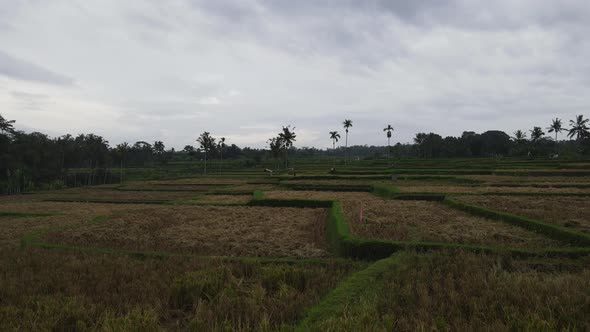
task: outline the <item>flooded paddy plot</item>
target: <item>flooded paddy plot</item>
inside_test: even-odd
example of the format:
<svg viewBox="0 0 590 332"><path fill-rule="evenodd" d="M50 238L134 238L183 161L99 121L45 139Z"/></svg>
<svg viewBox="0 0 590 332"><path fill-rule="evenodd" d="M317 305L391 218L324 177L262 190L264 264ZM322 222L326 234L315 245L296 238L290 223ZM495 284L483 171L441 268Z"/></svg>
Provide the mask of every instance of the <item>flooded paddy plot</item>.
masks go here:
<svg viewBox="0 0 590 332"><path fill-rule="evenodd" d="M554 224L590 233L590 198L584 197L547 197L507 196L470 196L467 195L454 197L464 202L481 206L498 211L506 212L543 221Z"/></svg>
<svg viewBox="0 0 590 332"><path fill-rule="evenodd" d="M522 248L535 248L558 247L565 244L515 226L474 216L448 207L436 202L391 200L374 200L361 203L352 201L343 203L344 211L352 234L361 238L416 242L420 241L468 244ZM360 219L362 203L362 220Z"/></svg>
<svg viewBox="0 0 590 332"><path fill-rule="evenodd" d="M202 255L227 256L311 257L329 256L325 246L324 232L326 211L321 209L250 207L184 206L144 206L143 208L115 213L106 220L90 225L47 234L47 238L50 242L93 247L103 247L134 250L155 250Z"/></svg>

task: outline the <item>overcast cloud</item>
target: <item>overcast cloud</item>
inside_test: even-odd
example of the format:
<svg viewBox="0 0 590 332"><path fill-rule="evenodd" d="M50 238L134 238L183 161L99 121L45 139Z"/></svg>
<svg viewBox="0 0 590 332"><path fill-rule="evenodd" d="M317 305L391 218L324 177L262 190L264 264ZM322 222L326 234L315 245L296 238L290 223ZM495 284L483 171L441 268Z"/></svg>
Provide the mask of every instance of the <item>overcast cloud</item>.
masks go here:
<svg viewBox="0 0 590 332"><path fill-rule="evenodd" d="M298 136L296 146L329 147L328 131L339 130L345 117L353 120L349 144L385 144L386 138L382 130L389 123L395 127L394 141L409 142L417 131L458 136L464 130L483 131L493 129L511 131L549 125L551 118L571 119L577 114L590 115L590 4L585 0L500 0L496 1L434 0L413 1L379 0L357 1L227 0L126 0L76 1L0 0L0 115L17 121L17 127L55 134L99 133L112 143L162 140L168 147L183 148L205 130L241 146L265 147L265 140L279 131L282 125L294 125Z"/></svg>

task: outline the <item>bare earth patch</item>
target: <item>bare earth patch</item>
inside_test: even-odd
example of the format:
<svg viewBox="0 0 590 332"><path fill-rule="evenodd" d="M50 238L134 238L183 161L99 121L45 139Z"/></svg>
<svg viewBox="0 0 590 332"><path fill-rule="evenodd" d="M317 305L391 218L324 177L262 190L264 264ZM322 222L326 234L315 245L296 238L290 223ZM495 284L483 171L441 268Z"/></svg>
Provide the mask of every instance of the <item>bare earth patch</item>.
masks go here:
<svg viewBox="0 0 590 332"><path fill-rule="evenodd" d="M282 191L270 191L264 193L265 198L278 199L303 199L326 200L334 200L347 201L349 200L356 201L379 200L380 198L370 193L362 192L340 192L318 191L303 191L295 190L291 191L286 190Z"/></svg>
<svg viewBox="0 0 590 332"><path fill-rule="evenodd" d="M324 241L325 210L318 209L245 207L187 206L151 206L138 209L115 213L108 220L85 226L48 234L47 239L53 243L65 243L74 245L139 250L157 250L204 255L229 256L313 257L321 257L328 256Z"/></svg>
<svg viewBox="0 0 590 332"><path fill-rule="evenodd" d="M456 198L462 201L492 209L532 218L558 225L573 228L585 232L590 233L590 198L580 197L541 197L511 196L458 196Z"/></svg>
<svg viewBox="0 0 590 332"><path fill-rule="evenodd" d="M355 202L344 202L343 207L351 232L358 237L364 238L413 242L420 241L488 245L523 248L540 248L564 246L560 242L549 239L537 234L515 226L470 215L435 202L417 201L376 200L363 202L363 218L361 223L360 214L361 203Z"/></svg>

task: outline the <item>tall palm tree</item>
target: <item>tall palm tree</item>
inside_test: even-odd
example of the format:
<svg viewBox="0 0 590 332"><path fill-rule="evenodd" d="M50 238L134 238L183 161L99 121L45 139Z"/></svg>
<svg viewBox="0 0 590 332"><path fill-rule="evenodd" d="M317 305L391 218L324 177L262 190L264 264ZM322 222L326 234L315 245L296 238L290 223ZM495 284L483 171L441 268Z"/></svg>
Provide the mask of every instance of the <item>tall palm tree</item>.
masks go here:
<svg viewBox="0 0 590 332"><path fill-rule="evenodd" d="M211 133L204 131L199 137L196 141L200 144L201 149L204 151L205 155L205 160L204 173L206 176L207 172L207 158L210 153L214 150L215 146L215 138L214 138L209 134Z"/></svg>
<svg viewBox="0 0 590 332"><path fill-rule="evenodd" d="M352 120L348 119L345 119L343 122L343 126L345 130L346 135L345 136L345 165L347 161L348 143L348 139L349 127L350 129L353 125Z"/></svg>
<svg viewBox="0 0 590 332"><path fill-rule="evenodd" d="M392 131L393 133L394 129L389 123L386 128L383 129L384 132L387 132L388 144L388 158L389 160L389 156L391 149L390 144L390 140L392 136Z"/></svg>
<svg viewBox="0 0 590 332"><path fill-rule="evenodd" d="M335 145L341 137L339 133L336 131L331 131L330 134L330 138L333 142L334 157L334 161L333 162L335 168L336 155L335 150Z"/></svg>
<svg viewBox="0 0 590 332"><path fill-rule="evenodd" d="M295 127L291 128L290 124L289 126L283 126L282 130L283 130L279 135L280 141L282 142L285 153L285 167L288 168L288 149L293 146L293 142L296 141Z"/></svg>
<svg viewBox="0 0 590 332"><path fill-rule="evenodd" d="M217 148L219 149L220 155L220 159L219 172L221 175L222 170L223 156L223 151L226 146L225 143L226 139L225 137L221 137L217 145Z"/></svg>
<svg viewBox="0 0 590 332"><path fill-rule="evenodd" d="M589 119L585 119L584 120L583 115L578 115L577 117L576 115L576 120L570 120L570 125L571 127L568 132L568 137L573 139L574 135L578 141L581 139L590 135L590 131L589 133L590 128L588 128L587 124L589 121Z"/></svg>
<svg viewBox="0 0 590 332"><path fill-rule="evenodd" d="M1 114L0 117L0 128L1 134L4 134L6 132L10 134L14 133L14 129L13 125L15 122L15 120L6 120Z"/></svg>
<svg viewBox="0 0 590 332"><path fill-rule="evenodd" d="M564 130L562 126L562 120L558 118L555 118L547 129L549 133L555 132L555 136L556 154L558 151L558 142L557 137L558 133L560 133Z"/></svg>

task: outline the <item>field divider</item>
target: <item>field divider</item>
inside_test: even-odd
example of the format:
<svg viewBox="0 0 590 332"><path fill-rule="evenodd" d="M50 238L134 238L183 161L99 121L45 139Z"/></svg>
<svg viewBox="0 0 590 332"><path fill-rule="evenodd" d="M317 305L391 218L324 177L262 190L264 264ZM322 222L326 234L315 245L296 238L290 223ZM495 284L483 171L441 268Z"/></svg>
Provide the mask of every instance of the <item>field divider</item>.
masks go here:
<svg viewBox="0 0 590 332"><path fill-rule="evenodd" d="M310 331L314 323L321 321L330 317L335 317L344 310L346 305L352 299L357 298L366 292L366 290L373 286L379 281L379 277L385 273L397 267L400 263L400 259L399 255L393 255L389 257L375 262L365 269L354 273L341 283L335 288L315 306L308 310L304 319L299 322L295 328L295 332L301 332Z"/></svg>
<svg viewBox="0 0 590 332"><path fill-rule="evenodd" d="M448 206L478 216L501 221L539 233L553 239L569 243L586 247L590 247L590 236L578 231L572 230L559 226L520 216L504 212L497 211L480 206L467 203L447 197L442 202Z"/></svg>

